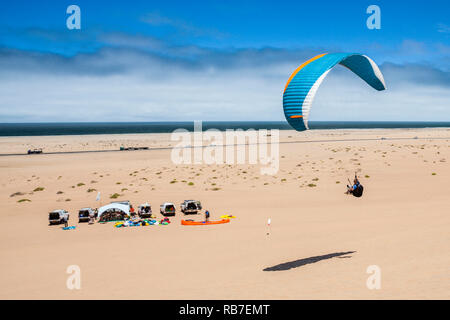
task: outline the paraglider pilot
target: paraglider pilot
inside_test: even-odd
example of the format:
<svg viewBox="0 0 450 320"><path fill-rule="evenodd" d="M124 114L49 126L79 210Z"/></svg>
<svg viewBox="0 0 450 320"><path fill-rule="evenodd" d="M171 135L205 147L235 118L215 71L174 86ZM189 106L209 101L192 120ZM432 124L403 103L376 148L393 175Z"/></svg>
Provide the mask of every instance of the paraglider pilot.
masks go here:
<svg viewBox="0 0 450 320"><path fill-rule="evenodd" d="M358 179L358 178L355 172L354 182L353 180L353 185L347 185L347 189L346 194L351 194L356 197L361 197L363 192L363 187Z"/></svg>

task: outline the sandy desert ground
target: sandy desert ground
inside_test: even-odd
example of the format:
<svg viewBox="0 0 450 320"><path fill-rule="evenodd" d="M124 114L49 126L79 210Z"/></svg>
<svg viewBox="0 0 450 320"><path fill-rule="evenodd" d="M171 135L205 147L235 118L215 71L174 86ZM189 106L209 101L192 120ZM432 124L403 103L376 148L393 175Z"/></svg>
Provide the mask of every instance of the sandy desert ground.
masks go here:
<svg viewBox="0 0 450 320"><path fill-rule="evenodd" d="M280 170L276 175L261 175L259 165L175 165L170 161L171 149L135 151L0 156L0 253L0 299L11 299L331 299L450 299L450 129L345 130L319 130L304 133L281 131ZM179 212L170 225L115 229L111 223L90 225L77 223L77 210L83 207L101 205L94 200L100 190L102 204L109 203L111 194L120 193L118 200L130 200L135 207L148 200L156 213L161 203L169 201L178 205L185 199L200 199L214 220L223 214L232 214L238 217L225 225L190 227L180 225L182 216ZM170 147L174 145L167 134L31 137L0 137L0 153L24 153L28 148L43 147L45 152L63 152L85 150L117 150L121 145ZM70 224L77 226L75 230L63 231L60 226L48 226L48 212L61 207L71 213ZM346 182L357 171L366 190L362 199L344 195ZM78 265L81 269L81 290L69 290L66 286L68 265ZM367 289L367 267L375 264L381 269L381 289ZM268 217L272 222L269 230L267 226Z"/></svg>

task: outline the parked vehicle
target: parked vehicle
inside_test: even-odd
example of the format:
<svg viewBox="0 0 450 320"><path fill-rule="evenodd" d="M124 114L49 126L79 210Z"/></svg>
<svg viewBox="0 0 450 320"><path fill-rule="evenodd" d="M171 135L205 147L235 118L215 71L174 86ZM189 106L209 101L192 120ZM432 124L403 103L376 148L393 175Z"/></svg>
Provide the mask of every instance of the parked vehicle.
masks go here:
<svg viewBox="0 0 450 320"><path fill-rule="evenodd" d="M148 147L127 147L121 146L120 149L120 151L125 151L140 150L147 150L150 148Z"/></svg>
<svg viewBox="0 0 450 320"><path fill-rule="evenodd" d="M68 222L69 218L69 212L68 212L65 210L55 210L49 213L49 225L58 224L64 223L64 221L66 218Z"/></svg>
<svg viewBox="0 0 450 320"><path fill-rule="evenodd" d="M152 216L152 210L150 204L146 203L144 204L139 205L138 210L138 216L142 218L151 218Z"/></svg>
<svg viewBox="0 0 450 320"><path fill-rule="evenodd" d="M160 206L160 213L164 216L175 216L176 210L175 205L172 203L165 203Z"/></svg>
<svg viewBox="0 0 450 320"><path fill-rule="evenodd" d="M29 149L27 153L30 154L42 154L43 152L44 151L40 148L36 149Z"/></svg>
<svg viewBox="0 0 450 320"><path fill-rule="evenodd" d="M202 208L200 201L192 200L184 200L184 202L180 205L181 211L182 212L185 214L197 214Z"/></svg>
<svg viewBox="0 0 450 320"><path fill-rule="evenodd" d="M79 219L79 223L82 222L89 222L90 220L91 215L95 217L97 215L94 209L90 208L82 208L84 209L80 209L78 215Z"/></svg>

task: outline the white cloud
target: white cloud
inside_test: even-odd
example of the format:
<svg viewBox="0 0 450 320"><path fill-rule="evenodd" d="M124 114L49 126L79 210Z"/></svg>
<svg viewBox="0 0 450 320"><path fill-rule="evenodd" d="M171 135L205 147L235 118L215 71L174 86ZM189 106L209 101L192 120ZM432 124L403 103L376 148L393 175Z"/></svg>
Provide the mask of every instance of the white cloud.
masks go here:
<svg viewBox="0 0 450 320"><path fill-rule="evenodd" d="M450 26L447 25L443 23L439 23L438 26L437 31L441 33L450 33Z"/></svg>
<svg viewBox="0 0 450 320"><path fill-rule="evenodd" d="M139 50L105 49L93 54L81 54L71 58L47 54L30 53L19 51L0 51L0 119L10 122L45 121L143 121L234 120L284 120L282 108L282 91L291 72L303 61L315 54L314 50L293 51L272 49L219 51L193 47L191 52L183 56L180 52L189 49L171 47L171 55L143 52ZM396 65L387 63L381 66L389 90L381 92L375 91L347 69L339 66L328 75L318 92L313 107L310 120L450 120L450 73L429 66L416 64Z"/></svg>

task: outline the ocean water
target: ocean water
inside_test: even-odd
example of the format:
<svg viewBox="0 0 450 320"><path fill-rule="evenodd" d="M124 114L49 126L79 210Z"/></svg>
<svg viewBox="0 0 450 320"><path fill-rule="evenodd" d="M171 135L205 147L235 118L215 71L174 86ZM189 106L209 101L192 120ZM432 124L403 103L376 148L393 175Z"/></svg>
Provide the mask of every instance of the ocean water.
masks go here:
<svg viewBox="0 0 450 320"><path fill-rule="evenodd" d="M194 127L194 122L91 122L75 123L0 123L0 136L36 136L61 135L113 134L144 133L169 133L180 128L193 131ZM331 121L309 121L310 129L357 129L380 128L416 128L445 127L450 128L450 121L440 122L353 122ZM214 121L203 121L202 126L203 130L215 128L222 131L228 129L269 129L290 130L292 129L286 121L251 121L253 122L239 121L220 122Z"/></svg>

